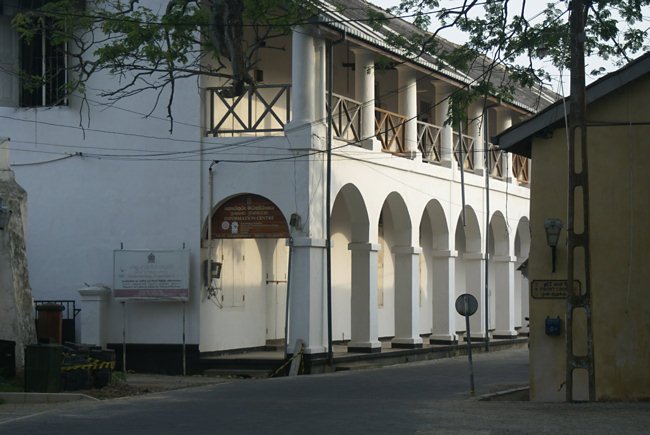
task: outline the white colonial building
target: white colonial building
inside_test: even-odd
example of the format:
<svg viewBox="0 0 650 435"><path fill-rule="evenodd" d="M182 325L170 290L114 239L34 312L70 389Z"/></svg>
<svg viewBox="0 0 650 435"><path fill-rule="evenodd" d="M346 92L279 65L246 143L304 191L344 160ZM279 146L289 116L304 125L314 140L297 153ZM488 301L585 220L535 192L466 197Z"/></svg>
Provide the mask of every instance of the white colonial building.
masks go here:
<svg viewBox="0 0 650 435"><path fill-rule="evenodd" d="M303 340L305 354L316 359L327 353L329 339L346 344L351 352L378 352L386 339L395 347L419 347L425 342L454 343L465 330L464 319L453 309L457 295L471 293L480 301L471 324L472 337L515 337L527 314L527 281L516 268L527 258L530 238L528 160L500 153L486 139L551 103L552 92L519 88L512 102L493 100L475 102L460 133L446 124L449 94L472 85L481 72L478 65L468 74L436 66L434 59L426 56L400 63L399 53L384 42L384 33L414 31L404 20L390 20L381 31L373 31L363 20L368 4L350 0L346 12L325 11L310 25L295 28L292 34L260 51L256 73L257 85L240 98L227 98L220 92L225 83L211 77L177 82L173 134L162 107L149 116L155 95L145 94L109 105L92 92L113 85L116 77L94 77L87 87L91 93L87 103L72 97L65 106L47 107L47 99L23 108L18 77L10 73L20 59L21 47L9 25L9 14L0 19L2 53L0 135L10 137L11 161L16 178L28 193L27 250L34 299L83 299L81 341L121 347L123 336L134 352L178 351L185 341L192 362L201 353L257 348L283 340L288 330L288 351L294 353L297 340ZM189 250L189 296L186 301L118 300L113 291L84 285L101 283L114 290L114 250ZM333 64L331 167L328 204L328 60ZM328 214L331 220L331 311L328 307ZM396 66L375 72L374 63L381 56L396 61ZM221 264L219 279L208 276L211 263Z"/></svg>

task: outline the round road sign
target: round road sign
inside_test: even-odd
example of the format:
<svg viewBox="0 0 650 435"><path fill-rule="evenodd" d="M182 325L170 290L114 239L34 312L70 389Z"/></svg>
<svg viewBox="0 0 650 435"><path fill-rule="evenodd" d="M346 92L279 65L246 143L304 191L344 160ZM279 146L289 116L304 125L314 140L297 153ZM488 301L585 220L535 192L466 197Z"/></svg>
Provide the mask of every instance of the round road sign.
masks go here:
<svg viewBox="0 0 650 435"><path fill-rule="evenodd" d="M472 295L467 293L459 296L456 300L455 304L456 310L460 315L465 316L465 315L470 316L474 314L477 311L478 305L477 299Z"/></svg>

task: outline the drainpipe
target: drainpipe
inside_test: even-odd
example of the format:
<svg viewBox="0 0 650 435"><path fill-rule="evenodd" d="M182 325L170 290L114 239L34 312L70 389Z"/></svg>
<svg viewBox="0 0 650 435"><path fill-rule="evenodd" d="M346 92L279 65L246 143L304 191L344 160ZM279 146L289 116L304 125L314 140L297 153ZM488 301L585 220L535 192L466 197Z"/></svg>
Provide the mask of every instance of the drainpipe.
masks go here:
<svg viewBox="0 0 650 435"><path fill-rule="evenodd" d="M490 173L489 148L489 134L488 113L487 106L484 110L484 117L483 121L485 129L484 138L485 179L486 199L486 214L485 247L485 290L484 288L485 296L485 351L488 352L490 343L489 330L489 239L490 217L490 187L489 183Z"/></svg>
<svg viewBox="0 0 650 435"><path fill-rule="evenodd" d="M328 363L331 368L333 365L332 324L332 300L331 277L331 178L331 163L332 141L332 109L333 99L332 95L333 91L333 49L334 45L338 45L346 40L346 32L344 31L342 36L339 40L328 43L328 80L327 84L328 92L328 103L329 109L328 118L327 141L327 165L326 188L326 236L327 240L326 259L327 275L326 279L327 283L327 300L328 344Z"/></svg>

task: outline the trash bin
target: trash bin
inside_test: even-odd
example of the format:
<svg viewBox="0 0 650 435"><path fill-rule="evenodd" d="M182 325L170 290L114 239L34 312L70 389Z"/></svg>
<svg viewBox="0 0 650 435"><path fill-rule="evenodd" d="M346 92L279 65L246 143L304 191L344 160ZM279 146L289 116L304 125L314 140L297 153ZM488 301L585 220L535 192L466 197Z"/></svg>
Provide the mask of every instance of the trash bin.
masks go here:
<svg viewBox="0 0 650 435"><path fill-rule="evenodd" d="M37 305L36 310L38 311L37 336L40 343L45 343L52 342L60 344L62 343L62 311L66 308L62 305L51 303Z"/></svg>
<svg viewBox="0 0 650 435"><path fill-rule="evenodd" d="M55 393L61 391L61 369L63 346L54 344L39 344L25 346L25 391L30 392L42 392Z"/></svg>
<svg viewBox="0 0 650 435"><path fill-rule="evenodd" d="M15 352L16 342L8 340L0 340L0 377L7 379L15 377Z"/></svg>

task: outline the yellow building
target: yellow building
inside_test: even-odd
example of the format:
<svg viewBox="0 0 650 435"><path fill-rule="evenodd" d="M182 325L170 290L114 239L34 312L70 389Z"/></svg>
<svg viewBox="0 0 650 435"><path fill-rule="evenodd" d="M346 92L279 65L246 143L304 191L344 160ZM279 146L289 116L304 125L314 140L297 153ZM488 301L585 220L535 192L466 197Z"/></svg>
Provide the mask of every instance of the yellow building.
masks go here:
<svg viewBox="0 0 650 435"><path fill-rule="evenodd" d="M595 391L596 400L639 400L650 399L650 215L650 52L587 87L587 143L589 206L589 240L591 280L591 311ZM567 269L567 217L568 141L565 126L565 107L561 101L534 117L506 131L496 139L500 147L510 152L532 158L530 217L531 239L528 272L530 283L530 371L531 401L565 401L567 308L566 289ZM573 355L587 355L586 315L578 310L573 317ZM588 378L586 369L573 370L573 400L588 399ZM563 220L563 226L556 249L554 272L552 249L547 242L545 223L554 218ZM582 232L582 216L576 216L576 235ZM559 319L559 334L553 335L553 319ZM576 250L576 266L583 262L581 251ZM576 272L575 278L584 286L585 276Z"/></svg>

